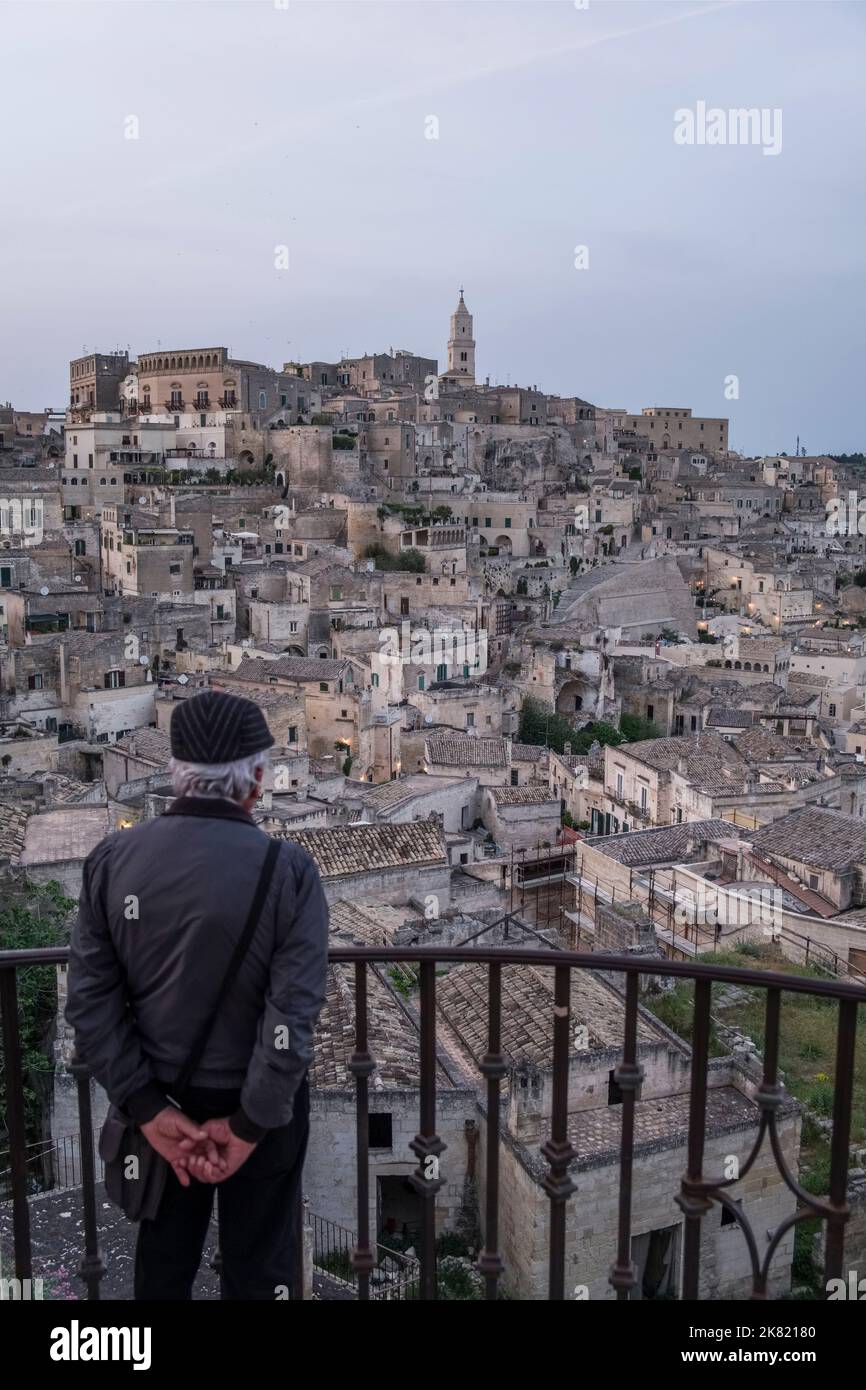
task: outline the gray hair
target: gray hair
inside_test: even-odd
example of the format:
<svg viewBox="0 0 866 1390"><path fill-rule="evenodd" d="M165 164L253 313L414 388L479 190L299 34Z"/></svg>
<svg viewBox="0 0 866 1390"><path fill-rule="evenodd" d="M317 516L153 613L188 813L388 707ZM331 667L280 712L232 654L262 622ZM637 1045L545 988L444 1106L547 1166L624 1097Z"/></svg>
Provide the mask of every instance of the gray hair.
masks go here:
<svg viewBox="0 0 866 1390"><path fill-rule="evenodd" d="M242 803L257 786L256 770L267 765L266 751L259 751L247 757L226 763L206 764L187 762L172 758L168 764L176 797L193 796L209 798L224 798Z"/></svg>

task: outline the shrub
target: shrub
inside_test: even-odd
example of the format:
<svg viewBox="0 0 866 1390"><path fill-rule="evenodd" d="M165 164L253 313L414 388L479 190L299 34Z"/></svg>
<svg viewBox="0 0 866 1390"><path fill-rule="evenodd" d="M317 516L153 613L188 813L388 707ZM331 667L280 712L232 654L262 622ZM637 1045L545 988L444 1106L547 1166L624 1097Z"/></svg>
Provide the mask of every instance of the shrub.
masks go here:
<svg viewBox="0 0 866 1390"><path fill-rule="evenodd" d="M439 1299L445 1301L480 1301L483 1296L483 1283L482 1276L469 1260L454 1256L446 1256L440 1262L438 1268L438 1291Z"/></svg>
<svg viewBox="0 0 866 1390"><path fill-rule="evenodd" d="M384 571L398 571L420 573L426 572L426 563L423 555L417 549L411 548L401 551L399 555L394 555L379 542L367 546L363 553L364 558L373 559L377 569Z"/></svg>
<svg viewBox="0 0 866 1390"><path fill-rule="evenodd" d="M822 1116L828 1116L832 1114L834 1098L834 1089L832 1083L826 1079L816 1079L815 1083L805 1092L803 1099L810 1108Z"/></svg>

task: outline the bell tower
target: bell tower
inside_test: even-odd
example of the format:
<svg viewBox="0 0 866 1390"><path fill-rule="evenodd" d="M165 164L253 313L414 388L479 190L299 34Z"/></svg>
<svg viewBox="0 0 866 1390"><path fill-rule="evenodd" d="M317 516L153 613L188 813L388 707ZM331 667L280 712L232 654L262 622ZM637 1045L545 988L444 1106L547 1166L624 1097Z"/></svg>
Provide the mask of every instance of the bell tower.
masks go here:
<svg viewBox="0 0 866 1390"><path fill-rule="evenodd" d="M450 334L447 347L447 375L449 379L465 381L467 385L475 385L475 341L473 337L473 319L464 302L463 291L461 286L458 305L450 320Z"/></svg>

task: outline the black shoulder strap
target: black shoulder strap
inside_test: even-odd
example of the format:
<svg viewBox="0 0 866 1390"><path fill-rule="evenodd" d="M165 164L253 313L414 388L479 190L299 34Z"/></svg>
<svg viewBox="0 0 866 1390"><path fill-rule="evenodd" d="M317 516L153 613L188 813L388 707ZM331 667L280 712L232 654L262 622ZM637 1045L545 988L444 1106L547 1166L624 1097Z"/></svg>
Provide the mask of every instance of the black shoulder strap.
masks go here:
<svg viewBox="0 0 866 1390"><path fill-rule="evenodd" d="M279 841L271 838L266 854L256 890L242 934L237 943L210 1016L200 1031L184 1066L172 1088L174 1094L183 1092L199 1064L219 1012L242 962L256 930L273 875L280 846Z"/></svg>

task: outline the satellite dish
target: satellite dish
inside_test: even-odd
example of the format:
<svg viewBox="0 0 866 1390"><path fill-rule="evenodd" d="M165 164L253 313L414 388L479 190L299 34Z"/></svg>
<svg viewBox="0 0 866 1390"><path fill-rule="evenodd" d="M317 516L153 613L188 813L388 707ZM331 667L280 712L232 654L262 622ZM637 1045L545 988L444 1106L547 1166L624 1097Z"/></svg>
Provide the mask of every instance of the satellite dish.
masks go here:
<svg viewBox="0 0 866 1390"><path fill-rule="evenodd" d="M80 583L82 582L82 576L80 575L75 575L74 578L75 582Z"/></svg>
<svg viewBox="0 0 866 1390"><path fill-rule="evenodd" d="M428 713L425 717L425 723L429 725L433 723L433 715Z"/></svg>
<svg viewBox="0 0 866 1390"><path fill-rule="evenodd" d="M139 504L143 505L147 503L147 499L148 500L146 496L141 496L139 499Z"/></svg>
<svg viewBox="0 0 866 1390"><path fill-rule="evenodd" d="M177 677L178 684L184 685L188 683L189 678L186 674L182 674Z"/></svg>
<svg viewBox="0 0 866 1390"><path fill-rule="evenodd" d="M43 585L39 591L41 596L47 596L49 593L49 586Z"/></svg>
<svg viewBox="0 0 866 1390"><path fill-rule="evenodd" d="M139 664L143 666L147 666L149 664L149 660L147 656L143 655L139 657Z"/></svg>

